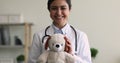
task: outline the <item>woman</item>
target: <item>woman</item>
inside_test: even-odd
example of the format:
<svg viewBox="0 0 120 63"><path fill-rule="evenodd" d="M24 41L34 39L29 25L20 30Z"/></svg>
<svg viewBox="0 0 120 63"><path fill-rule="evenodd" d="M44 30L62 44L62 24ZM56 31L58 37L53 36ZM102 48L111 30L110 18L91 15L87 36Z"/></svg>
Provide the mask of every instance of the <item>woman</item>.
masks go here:
<svg viewBox="0 0 120 63"><path fill-rule="evenodd" d="M81 58L81 62L76 61L76 63L91 63L91 57L89 45L87 37L85 33L79 30L75 29L71 26L68 23L68 19L71 9L71 0L48 0L48 9L50 13L50 16L53 21L52 25L49 26L43 30L41 30L41 31L34 34L33 40L29 55L28 62L29 63L36 63L36 61L41 53L44 51L44 37L47 35L51 35L57 33L59 33L64 34L67 38L70 44L68 44L69 48L70 49L65 51L71 54L74 54L80 57Z"/></svg>

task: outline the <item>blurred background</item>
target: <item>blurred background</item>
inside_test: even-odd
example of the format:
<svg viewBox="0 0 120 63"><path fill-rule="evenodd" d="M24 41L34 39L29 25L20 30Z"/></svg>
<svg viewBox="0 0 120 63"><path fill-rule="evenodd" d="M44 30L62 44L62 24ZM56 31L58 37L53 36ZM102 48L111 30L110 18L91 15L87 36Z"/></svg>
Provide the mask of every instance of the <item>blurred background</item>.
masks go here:
<svg viewBox="0 0 120 63"><path fill-rule="evenodd" d="M76 28L80 29L80 30L85 32L88 36L89 41L90 45L90 47L94 47L95 48L99 51L96 57L97 58L92 59L93 63L120 63L120 28L120 0L72 0L72 8L69 19L69 23ZM6 14L6 15L13 14L19 14L23 16L24 18L24 22L31 22L35 25L32 26L32 33L31 38L35 32L39 31L39 30L44 28L51 24L51 20L52 21L49 16L49 12L47 9L47 0L0 0L0 13L1 15ZM15 54L10 55L8 54L13 53L8 51L10 50L5 51L5 53L0 50L0 57L3 58L7 53L7 56L11 57L12 55L14 58L14 55L19 53L20 52L15 52Z"/></svg>

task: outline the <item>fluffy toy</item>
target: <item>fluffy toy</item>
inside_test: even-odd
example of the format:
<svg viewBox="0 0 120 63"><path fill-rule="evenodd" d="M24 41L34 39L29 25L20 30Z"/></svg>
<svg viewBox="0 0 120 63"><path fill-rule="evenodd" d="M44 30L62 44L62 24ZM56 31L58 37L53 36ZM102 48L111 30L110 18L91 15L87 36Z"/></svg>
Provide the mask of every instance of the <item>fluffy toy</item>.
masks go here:
<svg viewBox="0 0 120 63"><path fill-rule="evenodd" d="M44 51L39 57L38 62L39 63L74 63L76 59L76 57L75 56L64 51L65 47L65 44L66 40L64 35L60 34L55 34L51 36L47 39L45 46L45 48L46 50L49 46L49 50Z"/></svg>

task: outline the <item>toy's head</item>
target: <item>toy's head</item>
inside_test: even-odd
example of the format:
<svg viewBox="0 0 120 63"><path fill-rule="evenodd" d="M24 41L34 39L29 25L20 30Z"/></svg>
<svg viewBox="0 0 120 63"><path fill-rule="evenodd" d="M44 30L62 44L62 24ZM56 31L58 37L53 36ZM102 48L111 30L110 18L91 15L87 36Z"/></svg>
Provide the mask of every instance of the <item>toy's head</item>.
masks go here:
<svg viewBox="0 0 120 63"><path fill-rule="evenodd" d="M66 41L64 35L60 34L55 34L51 36L47 39L45 46L45 50L46 49L49 47L50 50L53 51L57 52L64 51L65 47L65 43Z"/></svg>

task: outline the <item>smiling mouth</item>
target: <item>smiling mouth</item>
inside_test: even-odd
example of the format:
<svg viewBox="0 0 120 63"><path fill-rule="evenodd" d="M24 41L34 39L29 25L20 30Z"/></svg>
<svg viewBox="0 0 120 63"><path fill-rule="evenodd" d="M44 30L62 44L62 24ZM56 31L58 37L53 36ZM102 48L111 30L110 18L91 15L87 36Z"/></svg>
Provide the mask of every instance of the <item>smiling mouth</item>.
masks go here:
<svg viewBox="0 0 120 63"><path fill-rule="evenodd" d="M63 19L64 16L55 16L56 19L59 20Z"/></svg>

